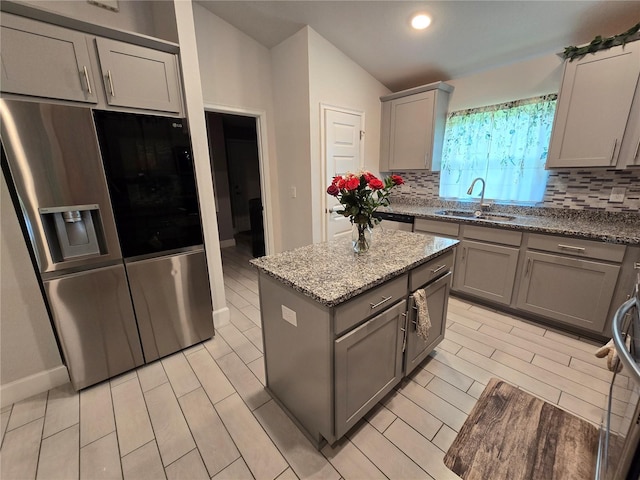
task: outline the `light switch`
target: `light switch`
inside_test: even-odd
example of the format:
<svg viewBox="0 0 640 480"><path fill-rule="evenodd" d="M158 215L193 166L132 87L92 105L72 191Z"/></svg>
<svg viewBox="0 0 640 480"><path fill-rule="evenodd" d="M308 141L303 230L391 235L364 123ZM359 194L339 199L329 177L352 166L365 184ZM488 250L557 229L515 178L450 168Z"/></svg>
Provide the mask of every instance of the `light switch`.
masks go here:
<svg viewBox="0 0 640 480"><path fill-rule="evenodd" d="M620 203L624 202L626 189L625 187L613 187L611 191L611 192L609 200L610 203Z"/></svg>
<svg viewBox="0 0 640 480"><path fill-rule="evenodd" d="M296 198L297 194L297 190L295 186L291 186L290 189L290 194L291 198Z"/></svg>
<svg viewBox="0 0 640 480"><path fill-rule="evenodd" d="M297 319L296 312L293 310L289 308L284 305L281 305L282 314L282 318L286 321L294 326L297 326Z"/></svg>

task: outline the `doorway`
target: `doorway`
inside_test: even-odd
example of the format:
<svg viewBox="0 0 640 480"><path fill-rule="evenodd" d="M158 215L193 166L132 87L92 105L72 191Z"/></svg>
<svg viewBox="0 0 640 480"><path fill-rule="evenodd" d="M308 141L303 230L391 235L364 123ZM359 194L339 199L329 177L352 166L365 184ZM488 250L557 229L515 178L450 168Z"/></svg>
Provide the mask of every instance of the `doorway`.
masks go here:
<svg viewBox="0 0 640 480"><path fill-rule="evenodd" d="M205 113L210 149L220 243L221 247L234 246L256 257L264 255L265 251L262 194L261 188L259 147L256 117L208 111Z"/></svg>

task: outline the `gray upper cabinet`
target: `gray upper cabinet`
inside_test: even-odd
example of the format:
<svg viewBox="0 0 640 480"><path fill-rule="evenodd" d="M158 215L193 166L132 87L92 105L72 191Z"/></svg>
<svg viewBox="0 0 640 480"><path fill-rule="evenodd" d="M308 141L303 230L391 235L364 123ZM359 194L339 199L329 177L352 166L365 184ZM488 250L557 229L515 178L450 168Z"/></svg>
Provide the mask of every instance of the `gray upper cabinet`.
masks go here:
<svg viewBox="0 0 640 480"><path fill-rule="evenodd" d="M431 84L381 97L382 107L380 171L421 170L439 170L449 97L454 87L441 82Z"/></svg>
<svg viewBox="0 0 640 480"><path fill-rule="evenodd" d="M571 62L566 61L548 155L547 168L574 167L619 167L632 166L639 163L640 126L636 117L640 117L640 99L633 97L638 97L638 83L640 76L640 41L587 55Z"/></svg>
<svg viewBox="0 0 640 480"><path fill-rule="evenodd" d="M1 30L2 46L0 53L0 87L2 92L39 97L90 103L96 104L98 100L89 58L89 53L85 35L79 32L74 31L6 13L3 13Z"/></svg>
<svg viewBox="0 0 640 480"><path fill-rule="evenodd" d="M107 102L111 106L136 108L176 113L181 112L181 99L177 60L176 56L172 54L139 46L103 38L96 38L96 43Z"/></svg>

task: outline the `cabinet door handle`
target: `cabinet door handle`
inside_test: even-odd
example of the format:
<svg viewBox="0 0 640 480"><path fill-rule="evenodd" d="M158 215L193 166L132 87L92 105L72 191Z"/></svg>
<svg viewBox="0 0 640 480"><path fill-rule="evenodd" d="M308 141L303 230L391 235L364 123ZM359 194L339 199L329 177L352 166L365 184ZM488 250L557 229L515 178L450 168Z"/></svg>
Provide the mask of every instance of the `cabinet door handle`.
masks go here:
<svg viewBox="0 0 640 480"><path fill-rule="evenodd" d="M417 329L417 317L418 307L414 305L412 307L413 312L411 313L413 314L412 317L413 318L410 322L413 324L414 328L413 330L416 331Z"/></svg>
<svg viewBox="0 0 640 480"><path fill-rule="evenodd" d="M464 261L466 256L466 247L463 247L462 252L462 256L461 261Z"/></svg>
<svg viewBox="0 0 640 480"><path fill-rule="evenodd" d="M112 97L115 97L114 87L113 85L112 76L110 70L108 70L107 73L107 75L109 82L110 93Z"/></svg>
<svg viewBox="0 0 640 480"><path fill-rule="evenodd" d="M87 90L89 95L92 95L92 91L87 68L86 66L83 66L83 71L87 86Z"/></svg>
<svg viewBox="0 0 640 480"><path fill-rule="evenodd" d="M640 140L639 138L638 142L633 159L633 163L635 164L637 162L639 153L640 153Z"/></svg>
<svg viewBox="0 0 640 480"><path fill-rule="evenodd" d="M572 251L582 253L584 253L586 249L583 247L579 247L570 245L558 244L558 248L560 249Z"/></svg>
<svg viewBox="0 0 640 480"><path fill-rule="evenodd" d="M436 268L431 270L431 273L434 274L435 274L443 269L447 267L447 265L445 264L443 265L441 265Z"/></svg>
<svg viewBox="0 0 640 480"><path fill-rule="evenodd" d="M373 309L374 309L385 303L393 298L392 296L387 296L389 297L382 297L382 300L377 303L373 304L374 303L370 303L370 308Z"/></svg>
<svg viewBox="0 0 640 480"><path fill-rule="evenodd" d="M525 278L528 275L530 268L532 260L529 256L527 263L525 271Z"/></svg>
<svg viewBox="0 0 640 480"><path fill-rule="evenodd" d="M614 142L610 157L610 164L612 164L614 160L616 147L617 145L617 139L618 138L614 139Z"/></svg>
<svg viewBox="0 0 640 480"><path fill-rule="evenodd" d="M404 329L401 325L400 331L403 332L402 352L405 352L406 348L407 340L407 332L408 328L407 321L407 313L409 312L403 312L402 315L404 318L403 322L401 323L404 327Z"/></svg>

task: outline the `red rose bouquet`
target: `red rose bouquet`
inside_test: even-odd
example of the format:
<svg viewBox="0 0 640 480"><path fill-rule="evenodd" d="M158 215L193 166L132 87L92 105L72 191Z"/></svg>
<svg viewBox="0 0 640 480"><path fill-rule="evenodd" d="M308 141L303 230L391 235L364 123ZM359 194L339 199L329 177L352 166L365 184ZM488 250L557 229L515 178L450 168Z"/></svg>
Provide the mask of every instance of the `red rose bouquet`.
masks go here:
<svg viewBox="0 0 640 480"><path fill-rule="evenodd" d="M400 175L392 175L381 180L369 172L365 171L357 174L350 173L335 176L331 184L327 189L328 194L335 197L344 206L343 210L335 212L350 218L352 224L357 225L358 231L358 238L354 240L354 249L358 252L367 250L369 246L365 236L366 231L374 226L377 221L372 215L379 206L389 206L389 196L391 189L398 185L402 185L404 181Z"/></svg>

